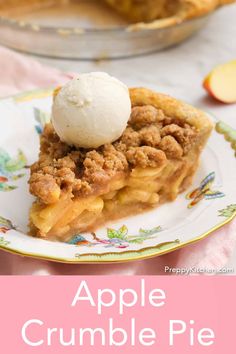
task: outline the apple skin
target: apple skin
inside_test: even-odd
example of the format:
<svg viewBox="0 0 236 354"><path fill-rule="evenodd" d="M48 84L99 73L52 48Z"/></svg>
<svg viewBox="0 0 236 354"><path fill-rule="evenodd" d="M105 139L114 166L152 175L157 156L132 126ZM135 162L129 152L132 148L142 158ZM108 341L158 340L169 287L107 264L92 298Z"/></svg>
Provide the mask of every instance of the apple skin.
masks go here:
<svg viewBox="0 0 236 354"><path fill-rule="evenodd" d="M222 103L226 104L230 104L234 102L227 102L219 97L217 97L217 96L214 92L214 91L211 87L211 81L210 83L211 78L211 74L210 74L204 79L203 84L204 89L208 92L208 94L219 102Z"/></svg>
<svg viewBox="0 0 236 354"><path fill-rule="evenodd" d="M209 75L204 79L203 84L203 86L208 93L214 98L218 99L214 94L214 93L211 89L210 82L211 74L207 74Z"/></svg>
<svg viewBox="0 0 236 354"><path fill-rule="evenodd" d="M217 101L225 104L229 104L236 103L236 59L225 64L218 66L209 73L206 77L203 82L203 86L210 96L217 100Z"/></svg>

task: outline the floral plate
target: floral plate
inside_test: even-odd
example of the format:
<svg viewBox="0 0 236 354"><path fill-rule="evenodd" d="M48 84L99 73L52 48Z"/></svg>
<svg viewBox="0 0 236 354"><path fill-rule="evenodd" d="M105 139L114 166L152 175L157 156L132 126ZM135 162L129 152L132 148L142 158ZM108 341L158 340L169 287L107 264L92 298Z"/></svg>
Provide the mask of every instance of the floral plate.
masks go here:
<svg viewBox="0 0 236 354"><path fill-rule="evenodd" d="M127 218L109 224L99 229L93 234L79 234L72 238L69 243L50 242L32 237L27 235L28 212L33 200L28 191L29 166L38 158L39 139L43 126L50 118L50 111L52 100L52 90L47 90L29 92L13 97L1 100L0 105L1 126L0 133L0 248L16 254L66 263L120 262L141 259L164 254L200 240L211 234L215 230L230 222L236 215L236 161L234 151L236 147L236 131L222 122L218 122L207 146L203 153L200 167L194 180L193 186L185 193L179 196L176 201L164 205L158 208L140 215ZM224 134L230 145L219 133Z"/></svg>

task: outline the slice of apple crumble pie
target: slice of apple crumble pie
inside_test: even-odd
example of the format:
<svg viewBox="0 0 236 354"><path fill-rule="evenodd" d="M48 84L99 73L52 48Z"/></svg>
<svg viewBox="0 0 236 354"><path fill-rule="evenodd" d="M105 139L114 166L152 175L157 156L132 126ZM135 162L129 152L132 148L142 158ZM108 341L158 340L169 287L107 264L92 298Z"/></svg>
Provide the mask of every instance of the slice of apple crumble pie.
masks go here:
<svg viewBox="0 0 236 354"><path fill-rule="evenodd" d="M132 106L132 112L126 128L121 137L112 143L105 144L95 149L77 148L61 141L51 123L47 124L41 137L41 142L39 160L31 167L30 192L37 198L30 211L30 226L32 234L40 237L65 241L78 232L92 231L107 221L138 213L157 206L168 201L172 201L191 184L195 172L199 163L199 157L211 132L213 125L205 114L191 106L165 95L142 88L129 89Z"/></svg>

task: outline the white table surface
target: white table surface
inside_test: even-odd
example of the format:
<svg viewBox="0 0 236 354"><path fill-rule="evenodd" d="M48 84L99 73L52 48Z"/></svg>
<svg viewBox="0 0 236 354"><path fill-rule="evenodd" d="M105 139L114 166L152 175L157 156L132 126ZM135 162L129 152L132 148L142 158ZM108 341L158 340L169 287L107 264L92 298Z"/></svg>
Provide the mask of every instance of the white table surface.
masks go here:
<svg viewBox="0 0 236 354"><path fill-rule="evenodd" d="M211 71L214 66L236 58L236 5L232 5L217 12L212 18L207 26L198 34L183 44L165 51L150 55L136 58L110 61L95 62L91 61L82 61L58 60L46 58L37 58L42 63L48 65L53 66L65 71L76 72L105 71L115 76L123 81L130 86L145 86L174 96L213 113L216 117L220 118L232 126L236 128L236 104L230 105L226 105L220 104L208 97L202 87L203 78ZM227 266L234 267L236 275L236 249L234 255Z"/></svg>

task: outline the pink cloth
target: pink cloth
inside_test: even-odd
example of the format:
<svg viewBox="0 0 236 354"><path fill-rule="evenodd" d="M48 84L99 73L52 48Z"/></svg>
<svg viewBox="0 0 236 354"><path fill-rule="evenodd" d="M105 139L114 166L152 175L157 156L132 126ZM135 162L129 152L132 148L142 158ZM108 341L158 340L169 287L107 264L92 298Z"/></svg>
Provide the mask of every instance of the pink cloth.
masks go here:
<svg viewBox="0 0 236 354"><path fill-rule="evenodd" d="M9 275L60 275L107 274L152 275L165 274L165 266L176 268L196 267L203 268L219 269L225 265L231 256L235 246L236 240L236 219L232 223L217 231L210 237L200 242L164 256L158 257L152 259L121 264L91 265L67 265L27 258L9 254L0 250L0 274ZM43 66L35 60L21 55L4 48L0 48L0 96L5 96L16 93L20 91L59 85L64 83L74 75L63 73L55 69Z"/></svg>

